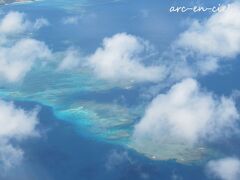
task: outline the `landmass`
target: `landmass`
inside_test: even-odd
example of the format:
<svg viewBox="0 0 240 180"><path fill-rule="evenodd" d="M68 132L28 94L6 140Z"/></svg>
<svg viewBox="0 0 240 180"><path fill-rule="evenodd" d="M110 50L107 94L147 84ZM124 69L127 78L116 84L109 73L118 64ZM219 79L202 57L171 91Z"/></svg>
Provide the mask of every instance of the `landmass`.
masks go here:
<svg viewBox="0 0 240 180"><path fill-rule="evenodd" d="M4 5L16 3L21 3L28 2L32 2L35 0L0 0L0 5Z"/></svg>

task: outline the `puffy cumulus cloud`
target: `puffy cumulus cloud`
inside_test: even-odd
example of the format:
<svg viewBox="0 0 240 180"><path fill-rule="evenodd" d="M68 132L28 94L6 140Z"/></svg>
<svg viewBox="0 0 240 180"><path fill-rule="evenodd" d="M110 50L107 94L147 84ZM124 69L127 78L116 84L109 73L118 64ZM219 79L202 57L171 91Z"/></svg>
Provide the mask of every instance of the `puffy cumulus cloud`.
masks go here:
<svg viewBox="0 0 240 180"><path fill-rule="evenodd" d="M0 100L0 167L3 168L10 168L13 166L17 165L23 158L24 153L22 149L19 147L15 147L11 142L11 140L14 140L18 142L30 137L32 137L38 135L38 132L36 131L36 127L38 123L38 119L37 117L38 111L36 110L30 111L28 112L22 109L18 108L12 103L7 102Z"/></svg>
<svg viewBox="0 0 240 180"><path fill-rule="evenodd" d="M176 84L165 94L161 94L156 97L147 108L144 116L135 127L133 137L135 141L139 143L144 142L147 140L154 143L163 145L165 143L183 143L193 145L201 142L214 140L220 137L226 137L237 131L236 126L239 116L238 112L232 99L224 97L218 97L208 92L201 89L196 80L192 79L186 79Z"/></svg>
<svg viewBox="0 0 240 180"><path fill-rule="evenodd" d="M236 158L228 157L229 158L225 158L217 160L210 161L207 165L207 171L210 176L214 176L216 178L223 180L238 180L240 176L240 160Z"/></svg>
<svg viewBox="0 0 240 180"><path fill-rule="evenodd" d="M0 21L0 34L3 35L14 35L24 33L24 32L36 29L40 29L40 28L49 24L49 23L46 19L42 18L38 19L34 22L32 22L26 19L26 15L23 13L12 11L5 15Z"/></svg>
<svg viewBox="0 0 240 180"><path fill-rule="evenodd" d="M16 12L9 12L0 22L0 32L6 34L15 34L22 33L27 30L27 29L30 25L30 22L25 20L24 16L26 16L22 13Z"/></svg>
<svg viewBox="0 0 240 180"><path fill-rule="evenodd" d="M162 67L158 66L148 66L144 64L144 56L145 52L150 53L151 45L150 47L149 43L135 36L123 33L121 33L109 38L105 38L103 41L102 47L98 48L95 53L88 57L90 66L99 78L112 81L151 82L155 82L159 81L163 79L165 75L164 71L166 70Z"/></svg>
<svg viewBox="0 0 240 180"><path fill-rule="evenodd" d="M216 13L209 18L201 22L202 21L195 20L190 26L188 30L181 34L179 38L174 45L174 48L183 49L182 54L185 54L186 58L190 58L197 59L196 65L201 74L205 74L216 71L219 67L220 59L230 59L236 57L240 52L240 33L239 35L240 28L240 24L239 20L240 16L239 12L240 10L240 3L236 2L231 4L230 4L228 9L223 12Z"/></svg>
<svg viewBox="0 0 240 180"><path fill-rule="evenodd" d="M39 41L34 39L29 38L25 38L17 41L10 45L4 45L0 46L0 80L10 82L10 83L15 82L22 80L26 74L31 68L36 60L43 59L47 59L51 56L51 52L45 44L45 43Z"/></svg>

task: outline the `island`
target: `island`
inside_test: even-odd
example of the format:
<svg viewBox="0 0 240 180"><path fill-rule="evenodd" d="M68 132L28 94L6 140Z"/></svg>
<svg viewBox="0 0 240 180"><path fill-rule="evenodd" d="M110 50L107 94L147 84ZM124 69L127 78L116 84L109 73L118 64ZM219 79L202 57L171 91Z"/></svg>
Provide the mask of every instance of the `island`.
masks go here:
<svg viewBox="0 0 240 180"><path fill-rule="evenodd" d="M15 3L28 2L32 2L35 0L0 0L0 5L5 5Z"/></svg>

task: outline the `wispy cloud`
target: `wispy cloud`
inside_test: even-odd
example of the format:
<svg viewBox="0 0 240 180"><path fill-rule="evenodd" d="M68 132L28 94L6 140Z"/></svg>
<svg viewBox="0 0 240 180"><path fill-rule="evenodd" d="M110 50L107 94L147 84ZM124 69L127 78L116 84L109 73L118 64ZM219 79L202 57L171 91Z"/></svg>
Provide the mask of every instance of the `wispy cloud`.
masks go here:
<svg viewBox="0 0 240 180"><path fill-rule="evenodd" d="M223 180L238 180L240 175L240 160L237 158L232 157L228 157L226 158L225 158L217 160L213 160L209 162L208 163L206 167L207 172L211 178L212 177L217 178Z"/></svg>
<svg viewBox="0 0 240 180"><path fill-rule="evenodd" d="M80 20L80 16L68 16L70 17L65 17L62 21L63 24L68 25L77 25L78 24Z"/></svg>
<svg viewBox="0 0 240 180"><path fill-rule="evenodd" d="M60 71L72 70L76 69L80 69L83 63L82 60L85 58L80 54L79 50L73 47L66 50L66 51L62 53L62 56L61 61L58 65L58 68L56 68Z"/></svg>

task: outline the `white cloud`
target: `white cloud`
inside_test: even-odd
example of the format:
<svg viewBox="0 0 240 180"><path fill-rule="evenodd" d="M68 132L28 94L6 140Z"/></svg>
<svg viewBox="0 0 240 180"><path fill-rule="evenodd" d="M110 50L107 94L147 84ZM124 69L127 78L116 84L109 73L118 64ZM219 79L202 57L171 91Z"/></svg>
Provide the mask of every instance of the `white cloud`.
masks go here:
<svg viewBox="0 0 240 180"><path fill-rule="evenodd" d="M22 109L18 108L12 103L7 102L0 100L0 167L3 168L10 168L13 166L17 165L23 158L24 153L22 149L19 147L15 147L11 142L11 140L21 141L27 138L32 137L38 135L36 128L38 121L37 117L38 111L36 110L30 111L28 112Z"/></svg>
<svg viewBox="0 0 240 180"><path fill-rule="evenodd" d="M13 167L19 164L23 160L24 154L23 150L17 147L13 147L8 141L6 142L2 141L4 142L0 142L0 170L5 169L3 170L8 170L8 169Z"/></svg>
<svg viewBox="0 0 240 180"><path fill-rule="evenodd" d="M240 52L240 33L239 35L240 27L240 13L239 15L240 7L240 3L236 2L231 4L226 11L214 14L207 19L203 21L196 20L191 24L190 28L180 35L179 39L178 39L174 45L174 48L185 50L181 54L185 54L186 58L194 58L193 62L196 61L195 64L200 72L200 73L205 74L216 71L219 66L220 60L224 59L230 59L236 57Z"/></svg>
<svg viewBox="0 0 240 180"><path fill-rule="evenodd" d="M207 171L209 174L209 175L213 176L222 180L238 180L240 176L240 160L236 158L228 157L230 158L226 158L217 160L210 161L207 165Z"/></svg>
<svg viewBox="0 0 240 180"><path fill-rule="evenodd" d="M145 115L135 127L133 138L137 142L148 140L155 143L153 146L166 143L185 143L191 145L193 145L199 142L215 140L220 137L232 135L236 130L235 126L239 117L238 112L232 99L224 97L218 97L211 93L201 89L196 81L192 79L186 79L181 82L176 84L166 93L158 95L151 103L146 110Z"/></svg>
<svg viewBox="0 0 240 180"><path fill-rule="evenodd" d="M197 21L194 21L188 30L181 35L178 43L182 46L189 49L199 52L203 54L210 55L218 57L231 57L235 56L240 53L240 33L239 35L240 27L240 23L238 19L240 18L239 10L240 10L240 3L235 3L231 4L230 8L223 12L215 14L205 21L201 22Z"/></svg>
<svg viewBox="0 0 240 180"><path fill-rule="evenodd" d="M32 67L34 62L40 59L47 59L51 56L51 52L45 44L45 43L29 38L25 38L27 39L23 39L19 40L12 45L4 45L0 46L0 76L1 74L0 80L10 82L10 83L19 81L23 79L28 71L30 71L31 67Z"/></svg>
<svg viewBox="0 0 240 180"><path fill-rule="evenodd" d="M43 18L38 19L34 22L32 22L26 19L26 15L23 13L13 11L11 12L10 12L3 17L0 22L0 31L1 35L13 35L20 34L26 32L28 32L35 29L37 30L44 26L48 25L49 24L47 20Z"/></svg>
<svg viewBox="0 0 240 180"><path fill-rule="evenodd" d="M102 79L114 81L118 81L151 82L157 82L161 80L165 77L164 68L159 66L151 66L144 65L144 52L150 53L151 45L150 47L149 43L137 37L123 33L117 34L110 38L105 38L103 41L102 47L98 48L94 54L89 57L89 64L98 77Z"/></svg>
<svg viewBox="0 0 240 180"><path fill-rule="evenodd" d="M15 12L9 12L0 22L0 32L6 34L17 34L22 33L27 30L27 29L30 25L30 22L25 20L25 15L23 13Z"/></svg>

